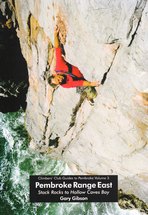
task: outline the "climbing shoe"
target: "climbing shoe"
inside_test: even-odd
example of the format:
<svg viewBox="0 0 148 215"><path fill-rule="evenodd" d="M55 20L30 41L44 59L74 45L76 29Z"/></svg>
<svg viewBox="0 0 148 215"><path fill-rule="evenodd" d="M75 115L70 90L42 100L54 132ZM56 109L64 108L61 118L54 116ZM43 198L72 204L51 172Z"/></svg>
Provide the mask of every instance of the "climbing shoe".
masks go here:
<svg viewBox="0 0 148 215"><path fill-rule="evenodd" d="M92 99L88 100L91 106L94 106L94 101L95 100Z"/></svg>

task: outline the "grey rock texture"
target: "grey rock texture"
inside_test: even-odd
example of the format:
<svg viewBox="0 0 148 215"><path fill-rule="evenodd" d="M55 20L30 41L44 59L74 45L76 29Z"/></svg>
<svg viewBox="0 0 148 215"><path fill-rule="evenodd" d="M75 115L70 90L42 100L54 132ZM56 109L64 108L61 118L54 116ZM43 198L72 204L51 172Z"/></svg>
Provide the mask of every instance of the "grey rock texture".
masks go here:
<svg viewBox="0 0 148 215"><path fill-rule="evenodd" d="M147 23L148 15L148 2L145 0L117 0L113 1L107 0L74 0L41 1L31 0L16 0L14 6L12 0L10 6L14 8L19 25L18 33L20 40L23 53L28 65L29 73L29 81L30 85L27 97L27 104L26 123L30 136L32 137L31 146L42 151L48 151L48 145L51 139L59 138L59 147L50 151L51 155L64 159L75 174L117 174L119 177L119 187L125 191L136 195L148 203L148 147L147 143L148 131L147 104L148 106L148 78L147 74L148 62L148 27ZM45 71L51 66L53 55L53 31L56 20L56 15L65 23L67 35L65 46L66 57L67 61L80 68L87 80L101 80L107 74L103 85L97 89L98 93L94 106L91 106L86 99L80 105L80 95L76 93L76 89L66 89L59 87L55 90L52 89L44 78Z"/></svg>

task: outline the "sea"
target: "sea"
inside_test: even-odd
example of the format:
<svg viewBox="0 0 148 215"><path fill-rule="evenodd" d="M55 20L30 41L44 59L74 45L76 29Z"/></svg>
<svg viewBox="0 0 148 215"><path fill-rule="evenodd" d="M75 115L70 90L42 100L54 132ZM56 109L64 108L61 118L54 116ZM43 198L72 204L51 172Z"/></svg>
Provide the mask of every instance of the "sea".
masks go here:
<svg viewBox="0 0 148 215"><path fill-rule="evenodd" d="M136 210L125 210L120 208L117 203L31 203L29 200L29 179L30 175L67 175L71 173L66 163L61 160L51 159L50 155L42 154L32 150L28 147L29 145L30 138L25 128L24 120L25 114L21 109L20 111L6 114L0 113L0 215L140 215L141 213Z"/></svg>

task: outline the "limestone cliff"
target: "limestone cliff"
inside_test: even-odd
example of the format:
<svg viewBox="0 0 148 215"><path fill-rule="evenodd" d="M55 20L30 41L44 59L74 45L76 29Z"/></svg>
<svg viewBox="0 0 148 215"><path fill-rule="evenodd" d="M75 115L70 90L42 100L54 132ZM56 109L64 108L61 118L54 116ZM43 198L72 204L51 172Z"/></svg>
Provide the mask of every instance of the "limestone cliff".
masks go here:
<svg viewBox="0 0 148 215"><path fill-rule="evenodd" d="M49 151L51 155L64 159L76 174L115 174L119 175L119 187L128 192L136 195L148 203L148 158L147 154L148 150L147 140L148 132L147 128L148 122L147 114L148 96L148 80L147 76L148 60L148 27L147 23L148 15L148 4L147 0L120 0L116 1L104 0L55 0L25 0L10 1L11 7L16 15L19 26L17 30L21 45L22 51L28 65L30 85L27 96L27 102L26 123L28 131L32 139L31 143L32 147L38 148L42 151ZM80 96L75 89L66 89L59 87L55 90L48 85L47 81L44 77L46 71L51 67L54 49L53 46L53 32L57 15L67 29L61 27L60 32L62 37L66 35L65 51L67 61L80 68L87 80L104 79L104 84L97 89L98 93L94 106L91 106L87 100L80 102ZM50 151L48 146L51 140L58 140L58 147Z"/></svg>

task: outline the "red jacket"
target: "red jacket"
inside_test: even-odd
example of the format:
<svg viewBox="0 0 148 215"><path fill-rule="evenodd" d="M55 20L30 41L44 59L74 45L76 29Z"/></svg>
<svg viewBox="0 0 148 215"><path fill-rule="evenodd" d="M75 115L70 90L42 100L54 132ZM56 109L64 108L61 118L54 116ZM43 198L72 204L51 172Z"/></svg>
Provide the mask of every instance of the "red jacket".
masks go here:
<svg viewBox="0 0 148 215"><path fill-rule="evenodd" d="M83 86L83 83L85 79L83 75L78 68L72 65L72 74L77 77L80 78L84 79L82 80L74 80L74 78L68 74L66 76L67 80L66 78L66 82L65 84L61 84L62 87L67 88L76 87ZM59 71L63 73L67 73L68 71L68 67L66 62L62 55L62 49L59 47L55 49L56 53L56 68L55 68L58 74L58 70Z"/></svg>

